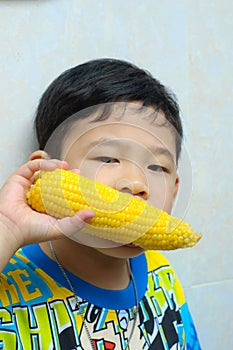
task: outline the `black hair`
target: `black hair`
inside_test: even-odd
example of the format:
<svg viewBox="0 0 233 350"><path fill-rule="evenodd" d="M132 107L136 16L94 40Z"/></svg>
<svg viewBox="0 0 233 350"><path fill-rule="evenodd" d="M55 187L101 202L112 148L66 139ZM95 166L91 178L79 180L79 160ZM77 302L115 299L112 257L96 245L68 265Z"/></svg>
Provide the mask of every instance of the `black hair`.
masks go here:
<svg viewBox="0 0 233 350"><path fill-rule="evenodd" d="M183 135L183 131L179 107L175 95L157 80L148 72L128 62L116 59L103 58L89 61L69 69L56 78L50 85L41 97L37 110L35 118L35 127L40 149L44 149L50 137L57 127L71 116L90 107L102 104L119 101L124 102L137 101L141 102L143 106L154 107L156 111L162 111L166 119L175 129L177 133L176 137L176 142L177 160L180 154ZM80 115L82 118L86 116L85 113Z"/></svg>

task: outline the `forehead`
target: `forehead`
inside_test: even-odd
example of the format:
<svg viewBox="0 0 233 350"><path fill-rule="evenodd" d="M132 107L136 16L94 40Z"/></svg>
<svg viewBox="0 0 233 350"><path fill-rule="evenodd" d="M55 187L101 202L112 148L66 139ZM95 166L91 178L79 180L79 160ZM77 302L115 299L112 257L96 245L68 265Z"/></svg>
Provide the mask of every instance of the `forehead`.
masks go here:
<svg viewBox="0 0 233 350"><path fill-rule="evenodd" d="M114 103L109 111L107 116L104 120L100 120L101 109L96 111L84 119L78 119L73 116L74 120L69 124L71 125L65 135L62 148L63 152L63 156L74 144L78 144L82 150L89 145L93 145L104 140L121 140L122 144L126 143L122 141L132 142L143 145L145 147L162 147L169 150L172 155L176 156L176 148L174 132L174 127L167 121L162 113L157 111L151 107L143 107L138 103Z"/></svg>

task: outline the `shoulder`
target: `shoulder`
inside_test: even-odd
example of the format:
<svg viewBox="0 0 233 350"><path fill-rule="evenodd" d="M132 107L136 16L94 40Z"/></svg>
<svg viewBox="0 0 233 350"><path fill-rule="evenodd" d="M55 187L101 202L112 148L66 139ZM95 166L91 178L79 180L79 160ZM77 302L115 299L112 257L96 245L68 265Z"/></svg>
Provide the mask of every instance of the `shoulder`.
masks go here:
<svg viewBox="0 0 233 350"><path fill-rule="evenodd" d="M0 305L4 306L8 306L15 302L19 302L18 286L22 286L25 287L25 282L29 277L29 272L30 268L29 265L30 261L26 257L20 248L10 260L0 275L1 289L0 301Z"/></svg>
<svg viewBox="0 0 233 350"><path fill-rule="evenodd" d="M185 303L185 297L183 289L179 279L168 259L161 253L157 251L146 251L145 254L148 270L148 281L149 285L153 286L153 289L157 291L163 291L164 294L168 294L176 298L177 304L180 306Z"/></svg>
<svg viewBox="0 0 233 350"><path fill-rule="evenodd" d="M15 305L23 305L31 303L36 299L38 302L45 297L51 296L51 292L49 286L47 286L48 275L47 279L43 278L47 275L32 261L25 255L24 249L19 249L15 254L10 260L3 271L0 275L1 288L0 299L0 306L12 308Z"/></svg>
<svg viewBox="0 0 233 350"><path fill-rule="evenodd" d="M163 266L170 266L170 268L172 268L169 261L168 260L163 254L158 251L153 250L149 250L145 252L145 256L147 261L148 269L148 271L153 271L151 270L157 269Z"/></svg>
<svg viewBox="0 0 233 350"><path fill-rule="evenodd" d="M30 266L30 261L25 255L22 249L19 249L12 257L2 272L1 277L2 279L4 275L5 276L9 276L8 277L15 273L15 274L17 273L12 271L18 271L26 269Z"/></svg>

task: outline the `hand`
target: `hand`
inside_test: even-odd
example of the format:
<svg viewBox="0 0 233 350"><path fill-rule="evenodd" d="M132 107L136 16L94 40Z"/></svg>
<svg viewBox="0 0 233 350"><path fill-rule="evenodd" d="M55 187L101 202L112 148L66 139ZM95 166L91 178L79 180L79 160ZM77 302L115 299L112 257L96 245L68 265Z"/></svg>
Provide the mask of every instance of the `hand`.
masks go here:
<svg viewBox="0 0 233 350"><path fill-rule="evenodd" d="M0 191L0 252L1 260L0 267L4 265L14 253L21 246L59 238L63 236L63 232L67 234L71 233L75 230L81 229L84 224L95 215L91 210L83 210L79 212L72 218L66 218L58 220L45 214L38 213L31 209L27 203L25 195L27 191L33 182L38 171L43 170L51 171L57 168L67 168L68 164L63 161L52 159L34 159L29 161L18 169L6 182ZM4 256L7 261L4 261Z"/></svg>

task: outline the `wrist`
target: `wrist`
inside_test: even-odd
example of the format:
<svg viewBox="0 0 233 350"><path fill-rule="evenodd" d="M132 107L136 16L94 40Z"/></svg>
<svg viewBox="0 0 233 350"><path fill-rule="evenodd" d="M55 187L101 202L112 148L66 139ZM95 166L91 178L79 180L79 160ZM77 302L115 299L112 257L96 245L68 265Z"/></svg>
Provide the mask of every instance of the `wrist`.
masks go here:
<svg viewBox="0 0 233 350"><path fill-rule="evenodd" d="M9 253L13 255L20 247L20 244L18 239L20 236L19 230L16 224L6 216L4 214L0 213L0 245L2 249L6 249Z"/></svg>
<svg viewBox="0 0 233 350"><path fill-rule="evenodd" d="M4 269L8 262L17 250L19 247L17 243L17 239L16 239L18 228L16 231L16 225L8 218L4 215L0 213L0 273Z"/></svg>

